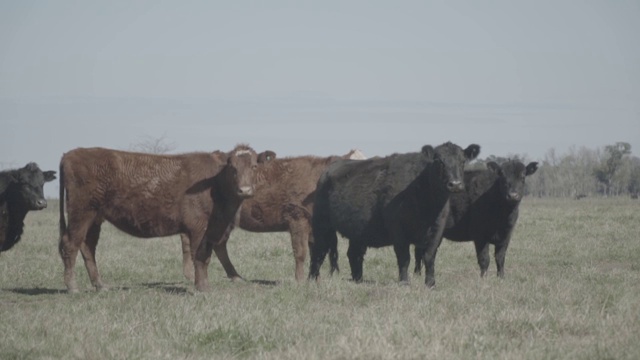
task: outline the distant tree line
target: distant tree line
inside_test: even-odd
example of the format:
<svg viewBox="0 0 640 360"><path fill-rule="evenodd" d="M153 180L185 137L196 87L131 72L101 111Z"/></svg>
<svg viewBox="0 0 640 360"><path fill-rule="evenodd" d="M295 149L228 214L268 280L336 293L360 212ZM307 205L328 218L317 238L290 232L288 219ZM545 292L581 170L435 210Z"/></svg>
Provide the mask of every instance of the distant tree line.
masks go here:
<svg viewBox="0 0 640 360"><path fill-rule="evenodd" d="M640 158L631 155L631 144L624 142L618 142L603 149L591 149L584 147L571 147L566 154L557 154L554 148L547 151L543 159L539 161L539 168L535 175L527 178L527 194L540 197L567 197L580 198L590 196L630 196L636 199L640 193ZM511 155L505 158L492 155L483 160L477 160L473 167L483 167L486 162L493 161L500 163L510 159L517 159L526 164L531 160L521 155Z"/></svg>

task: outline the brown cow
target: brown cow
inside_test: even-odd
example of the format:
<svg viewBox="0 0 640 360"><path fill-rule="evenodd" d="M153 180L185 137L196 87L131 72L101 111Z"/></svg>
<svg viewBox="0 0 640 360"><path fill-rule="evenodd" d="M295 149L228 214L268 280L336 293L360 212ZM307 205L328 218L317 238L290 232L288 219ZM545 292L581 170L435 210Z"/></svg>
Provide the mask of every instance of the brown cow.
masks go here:
<svg viewBox="0 0 640 360"><path fill-rule="evenodd" d="M253 196L257 153L246 145L239 145L230 152L194 153L178 155L159 155L127 152L100 148L78 148L63 155L60 165L60 240L59 251L65 267L64 280L69 292L78 292L74 270L77 251L81 252L92 284L99 290L104 289L96 264L95 253L102 223L107 220L121 230L136 237L151 238L185 233L188 237L195 261L195 286L197 290L209 290L207 270L213 249L230 279L240 278L228 257L226 243L240 205L244 199ZM65 223L64 209L65 190L69 226Z"/></svg>
<svg viewBox="0 0 640 360"><path fill-rule="evenodd" d="M254 197L245 200L241 207L239 222L240 228L253 232L282 232L286 231L290 232L295 264L295 279L302 282L305 278L304 264L309 244L312 240L311 217L315 190L318 179L322 173L330 163L338 159L365 159L364 155L358 150L353 150L343 156L319 157L310 156L292 157L277 159L273 155L266 166L259 167L256 176L256 193ZM193 273L193 266L190 255L190 243L187 237L182 236L183 264L183 271L185 276L190 279ZM259 157L264 156L262 152Z"/></svg>

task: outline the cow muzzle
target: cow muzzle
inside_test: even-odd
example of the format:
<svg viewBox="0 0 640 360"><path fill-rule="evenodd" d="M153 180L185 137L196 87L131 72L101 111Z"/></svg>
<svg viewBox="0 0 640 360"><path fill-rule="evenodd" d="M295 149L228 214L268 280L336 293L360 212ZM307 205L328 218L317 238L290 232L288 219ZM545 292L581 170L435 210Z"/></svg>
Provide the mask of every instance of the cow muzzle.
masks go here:
<svg viewBox="0 0 640 360"><path fill-rule="evenodd" d="M451 180L453 181L449 181L446 185L448 191L449 190L451 192L460 192L464 190L464 185L462 181L458 180Z"/></svg>
<svg viewBox="0 0 640 360"><path fill-rule="evenodd" d="M245 198L252 197L254 194L254 188L251 186L242 186L244 187L240 187L238 191L238 195L243 198Z"/></svg>
<svg viewBox="0 0 640 360"><path fill-rule="evenodd" d="M34 205L36 211L37 210L41 210L47 207L47 201L44 199L40 199L36 201Z"/></svg>
<svg viewBox="0 0 640 360"><path fill-rule="evenodd" d="M521 200L521 196L519 193L515 192L509 192L507 195L507 200L512 202L516 202Z"/></svg>

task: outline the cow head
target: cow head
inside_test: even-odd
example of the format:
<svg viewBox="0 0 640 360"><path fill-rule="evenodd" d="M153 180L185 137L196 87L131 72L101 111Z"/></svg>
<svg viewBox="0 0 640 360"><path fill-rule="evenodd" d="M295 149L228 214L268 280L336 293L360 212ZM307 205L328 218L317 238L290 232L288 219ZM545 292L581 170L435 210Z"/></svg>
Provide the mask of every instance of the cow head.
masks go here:
<svg viewBox="0 0 640 360"><path fill-rule="evenodd" d="M447 142L434 148L429 145L425 145L421 150L428 158L432 160L432 168L431 175L437 183L441 184L448 192L460 192L464 190L464 180L463 182L464 167L467 162L476 158L480 151L480 146L475 144L469 145L465 150L451 142Z"/></svg>
<svg viewBox="0 0 640 360"><path fill-rule="evenodd" d="M227 163L222 173L224 181L229 189L225 189L241 198L247 198L253 196L255 179L255 171L257 167L257 161L258 155L253 149L246 145L239 145L227 154Z"/></svg>
<svg viewBox="0 0 640 360"><path fill-rule="evenodd" d="M10 180L7 189L7 198L11 199L27 210L40 210L46 208L47 202L44 196L43 189L44 183L56 180L55 171L41 171L36 163L31 162L21 169L15 170L10 172Z"/></svg>
<svg viewBox="0 0 640 360"><path fill-rule="evenodd" d="M520 201L523 197L526 177L536 172L538 163L536 162L532 162L525 166L524 164L516 160L510 160L500 165L494 162L487 163L487 167L498 176L498 184L500 192L506 201L516 203Z"/></svg>

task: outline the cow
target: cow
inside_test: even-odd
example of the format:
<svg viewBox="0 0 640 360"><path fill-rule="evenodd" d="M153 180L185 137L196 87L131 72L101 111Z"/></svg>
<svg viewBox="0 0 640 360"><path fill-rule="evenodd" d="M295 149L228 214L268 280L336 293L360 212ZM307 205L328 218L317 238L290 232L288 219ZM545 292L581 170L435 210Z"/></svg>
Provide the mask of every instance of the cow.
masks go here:
<svg viewBox="0 0 640 360"><path fill-rule="evenodd" d="M481 148L474 143L465 149L448 142L434 148L426 144L420 152L393 155L382 158L357 161L339 161L330 165L318 181L312 220L314 243L311 249L310 279L318 279L320 267L327 252L336 250L337 244L336 230L349 240L348 256L353 280L359 283L362 279L362 265L367 248L393 245L397 258L400 282L408 282L408 268L410 261L410 243L416 244L426 249L424 257L428 265L425 282L428 287L435 287L434 266L436 254L449 210L448 204L451 193L464 191L462 176L465 163L477 157Z"/></svg>
<svg viewBox="0 0 640 360"><path fill-rule="evenodd" d="M317 157L313 156L288 157L280 159L275 159L275 154L267 157L269 154L261 153L258 157L269 161L268 165L259 167L256 174L256 193L254 197L245 200L242 204L238 224L240 228L252 232L289 232L292 246L295 265L295 279L299 282L305 280L304 265L309 245L313 240L311 230L311 216L313 209L314 193L319 176L331 162L341 159L361 159L365 158L361 151L355 149L342 156ZM193 265L191 261L188 239L182 235L183 267L184 276L188 278L193 272ZM331 252L332 260L335 253Z"/></svg>
<svg viewBox="0 0 640 360"><path fill-rule="evenodd" d="M78 250L80 250L92 284L98 290L105 289L97 268L95 254L102 223L106 220L124 232L137 237L147 238L173 235L185 233L189 240L195 265L195 288L200 291L210 290L207 270L213 250L221 262L228 277L232 279L240 278L228 256L226 245L228 234L233 228L237 212L242 201L254 194L255 171L257 167L257 153L246 144L240 144L228 153L217 151L211 153L201 152L176 155L160 155L128 152L101 148L78 148L64 154L60 163L60 233L59 251L64 265L64 281L69 293L78 292L74 270ZM66 199L68 225L65 220L64 209Z"/></svg>
<svg viewBox="0 0 640 360"><path fill-rule="evenodd" d="M443 235L447 239L457 242L474 241L478 263L480 267L482 278L486 273L490 263L489 250L489 244L493 244L495 248L494 254L497 267L497 274L500 278L504 277L504 267L505 257L512 233L518 219L519 211L519 205L524 194L525 178L537 172L537 162L532 162L526 165L516 160L510 160L500 165L494 162L487 163L487 169L473 170L466 171L464 175L465 191L461 193L453 194L450 201L450 213ZM421 263L423 249L415 247L415 265L414 272L418 275L421 271Z"/></svg>
<svg viewBox="0 0 640 360"><path fill-rule="evenodd" d="M9 250L20 241L24 228L24 219L29 211L41 210L47 207L47 202L44 196L43 188L45 183L56 179L56 171L42 171L36 163L31 162L19 169L0 171L0 253Z"/></svg>

